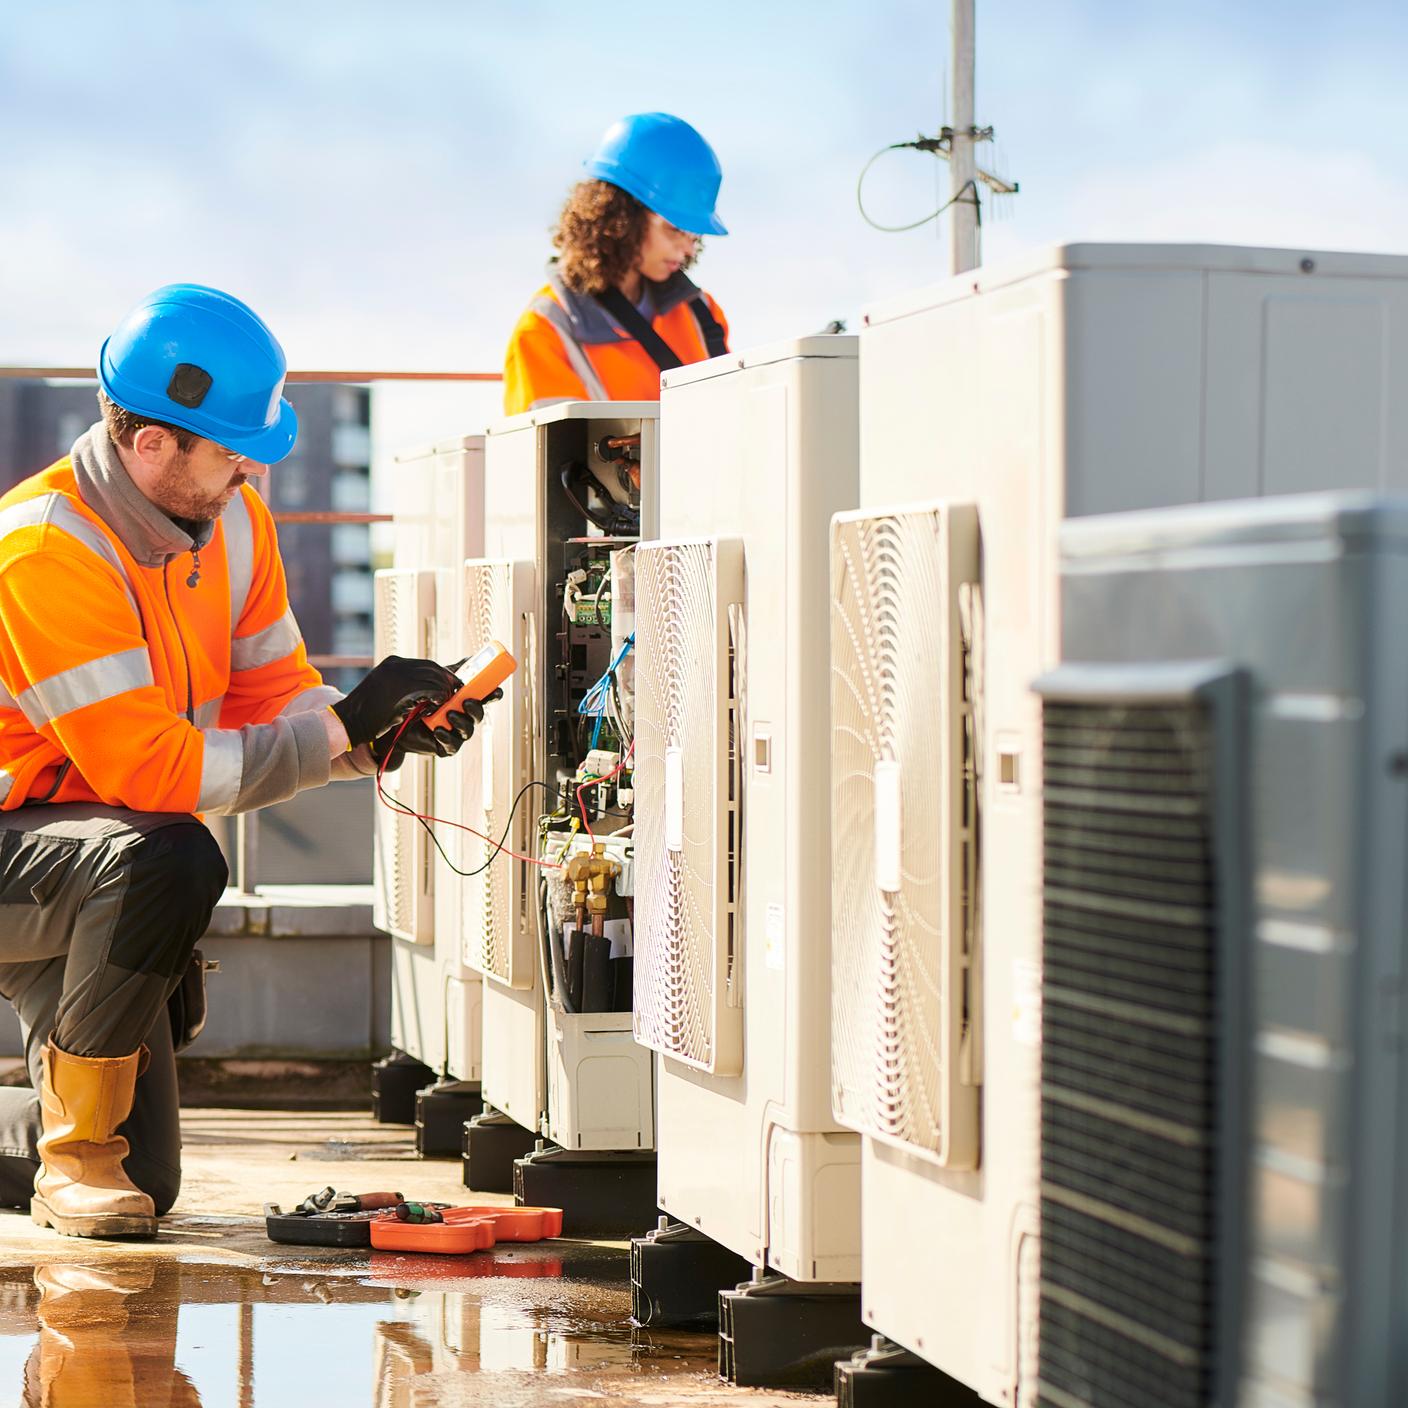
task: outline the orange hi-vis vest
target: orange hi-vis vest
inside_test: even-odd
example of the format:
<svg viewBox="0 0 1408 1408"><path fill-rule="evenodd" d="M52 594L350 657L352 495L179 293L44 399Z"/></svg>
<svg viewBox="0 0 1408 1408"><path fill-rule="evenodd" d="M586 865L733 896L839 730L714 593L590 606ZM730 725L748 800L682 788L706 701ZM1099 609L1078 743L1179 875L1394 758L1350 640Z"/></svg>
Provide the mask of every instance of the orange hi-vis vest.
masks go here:
<svg viewBox="0 0 1408 1408"><path fill-rule="evenodd" d="M555 268L549 268L549 282L537 293L515 327L506 354L504 376L504 409L509 415L565 400L647 401L660 399L660 367L650 355L592 296L575 293L565 286ZM727 339L727 323L719 306L681 271L663 283L648 285L654 312L652 327L686 365L711 356L694 302L701 299Z"/></svg>
<svg viewBox="0 0 1408 1408"><path fill-rule="evenodd" d="M140 494L100 424L80 438L71 455L0 497L0 807L10 810L31 802L95 802L138 810L182 813L243 811L327 782L334 771L321 709L339 697L310 664L289 604L272 516L256 492L243 486L216 523L199 525L193 538Z"/></svg>

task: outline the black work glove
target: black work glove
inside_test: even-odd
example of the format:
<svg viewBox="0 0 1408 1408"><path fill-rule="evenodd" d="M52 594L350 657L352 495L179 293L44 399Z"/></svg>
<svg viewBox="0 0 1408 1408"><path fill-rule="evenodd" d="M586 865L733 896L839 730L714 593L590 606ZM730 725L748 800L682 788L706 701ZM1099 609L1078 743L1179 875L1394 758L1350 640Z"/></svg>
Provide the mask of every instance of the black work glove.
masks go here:
<svg viewBox="0 0 1408 1408"><path fill-rule="evenodd" d="M429 702L437 707L461 685L460 679L436 662L390 655L374 667L345 698L330 706L344 724L352 748L372 741L401 722L418 703Z"/></svg>
<svg viewBox="0 0 1408 1408"><path fill-rule="evenodd" d="M476 724L483 721L484 705L502 698L501 687L481 701L464 699L458 708L447 713L446 726L432 729L425 718L415 718L398 734L399 725L379 736L371 743L371 754L380 772L384 759L386 771L397 771L407 753L445 757L454 755L473 734Z"/></svg>

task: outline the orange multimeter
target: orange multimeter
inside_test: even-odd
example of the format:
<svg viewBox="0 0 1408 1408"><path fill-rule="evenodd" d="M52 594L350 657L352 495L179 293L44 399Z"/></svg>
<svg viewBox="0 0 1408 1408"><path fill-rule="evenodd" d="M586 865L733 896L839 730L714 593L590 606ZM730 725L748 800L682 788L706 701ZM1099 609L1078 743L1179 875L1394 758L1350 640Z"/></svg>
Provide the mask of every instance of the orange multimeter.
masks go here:
<svg viewBox="0 0 1408 1408"><path fill-rule="evenodd" d="M463 701L469 699L480 701L497 689L516 669L516 660L499 641L490 641L459 667L455 672L465 683L425 721L431 729L448 727L448 713Z"/></svg>

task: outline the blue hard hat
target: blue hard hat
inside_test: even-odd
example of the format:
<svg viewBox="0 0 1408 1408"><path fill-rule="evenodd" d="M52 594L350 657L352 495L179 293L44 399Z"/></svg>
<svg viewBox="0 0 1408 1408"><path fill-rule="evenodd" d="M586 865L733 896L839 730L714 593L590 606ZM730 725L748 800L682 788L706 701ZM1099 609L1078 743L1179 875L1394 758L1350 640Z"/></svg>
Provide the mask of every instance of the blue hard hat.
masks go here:
<svg viewBox="0 0 1408 1408"><path fill-rule="evenodd" d="M101 348L97 377L108 398L133 414L189 430L262 464L277 463L289 454L297 437L297 414L283 395L287 359L271 331L245 303L216 289L194 284L171 284L148 295L123 320Z"/></svg>
<svg viewBox="0 0 1408 1408"><path fill-rule="evenodd" d="M672 115L658 112L630 115L619 120L606 131L594 155L584 164L589 175L626 191L677 228L689 233L723 235L729 233L714 209L723 173L716 155L704 138L689 123Z"/></svg>

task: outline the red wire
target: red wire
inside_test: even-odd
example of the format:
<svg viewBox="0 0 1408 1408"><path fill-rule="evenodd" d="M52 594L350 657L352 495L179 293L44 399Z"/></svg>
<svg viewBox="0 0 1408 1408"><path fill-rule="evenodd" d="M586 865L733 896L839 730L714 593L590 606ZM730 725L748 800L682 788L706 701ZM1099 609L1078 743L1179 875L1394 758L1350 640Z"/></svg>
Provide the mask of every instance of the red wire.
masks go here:
<svg viewBox="0 0 1408 1408"><path fill-rule="evenodd" d="M399 728L376 773L376 783L377 795L381 802L394 812L427 823L439 823L465 831L495 847L496 854L500 853L547 870L559 870L563 868L561 864L548 862L530 856L517 853L502 845L494 838L483 834L465 824L438 817L416 813L411 809L398 801L388 798L383 789L383 777L396 744L407 727L416 719L430 711L430 706L422 705L413 710Z"/></svg>
<svg viewBox="0 0 1408 1408"><path fill-rule="evenodd" d="M622 760L610 773L588 779L575 790L580 814L589 839L595 842L595 837L589 822L582 797L583 791L590 787L594 787L616 776L623 771L634 750L634 739Z"/></svg>

